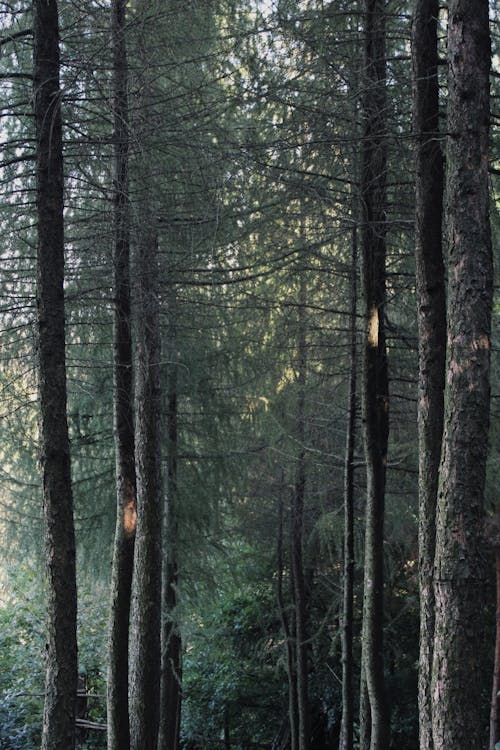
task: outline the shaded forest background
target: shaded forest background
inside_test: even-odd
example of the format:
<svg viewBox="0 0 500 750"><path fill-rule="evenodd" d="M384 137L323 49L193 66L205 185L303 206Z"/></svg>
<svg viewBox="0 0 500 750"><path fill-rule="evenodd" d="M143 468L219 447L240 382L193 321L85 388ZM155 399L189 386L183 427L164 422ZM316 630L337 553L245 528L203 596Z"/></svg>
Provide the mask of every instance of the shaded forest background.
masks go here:
<svg viewBox="0 0 500 750"><path fill-rule="evenodd" d="M163 494L169 498L168 532L175 560L174 603L168 614L182 645L182 705L179 741L183 750L287 748L290 664L287 660L287 626L296 627L298 598L293 578L294 536L300 521L311 750L338 747L341 725L346 440L352 403L354 678L358 684L361 655L366 484L361 398L364 313L361 271L363 102L366 92L364 3L316 0L168 2L135 0L127 8L129 186L133 337L139 336L139 304L145 283L152 283L159 302L162 440L160 444ZM114 267L117 123L110 2L59 3L64 170L66 353L69 427L77 551L79 668L87 695L86 719L98 726L106 723L107 634L116 510L113 366ZM0 749L40 746L44 685L44 530L40 481L36 341L36 276L35 135L33 114L31 5L14 0L0 3L0 227L0 488L2 565L0 575ZM418 342L415 266L415 140L412 121L411 2L392 0L385 4L386 70L383 142L388 154L385 175L386 302L384 313L390 400L383 551L385 692L390 711L391 748L418 748L417 686L419 654L418 507ZM495 573L493 552L485 545L489 576L482 612L488 636L478 646L483 667L484 717L477 734L487 738L495 632ZM485 495L485 513L493 518L498 507L498 350L493 346L490 446ZM441 9L439 29L440 131L447 133L446 8ZM498 250L498 139L490 138L492 246ZM145 227L156 232L157 263L146 268L141 248ZM79 732L81 748L105 748L105 733L97 726ZM498 9L491 3L493 69L498 61ZM492 137L498 120L498 73L492 72ZM498 297L492 314L498 332Z"/></svg>

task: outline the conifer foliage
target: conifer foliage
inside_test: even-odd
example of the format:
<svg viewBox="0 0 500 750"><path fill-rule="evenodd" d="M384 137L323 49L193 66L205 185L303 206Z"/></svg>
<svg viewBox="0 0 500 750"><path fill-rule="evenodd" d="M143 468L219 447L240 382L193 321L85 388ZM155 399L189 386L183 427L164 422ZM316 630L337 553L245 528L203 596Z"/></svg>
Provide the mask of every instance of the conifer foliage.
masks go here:
<svg viewBox="0 0 500 750"><path fill-rule="evenodd" d="M445 9L434 0L250 0L73 2L0 3L0 226L3 238L0 273L0 505L5 568L0 569L0 620L19 628L19 644L0 663L0 747L13 750L26 741L45 750L212 750L289 750L441 750L484 747L493 642L482 626L493 613L488 488L496 483L495 427L489 431L493 269L489 209L499 169L491 164L495 95L487 0L451 0ZM41 582L25 573L45 558L46 646L35 669L22 662L22 641L31 660L40 629ZM96 591L92 610L81 592L77 632L77 578L79 592ZM23 580L30 600L13 612ZM493 715L490 747L498 740Z"/></svg>

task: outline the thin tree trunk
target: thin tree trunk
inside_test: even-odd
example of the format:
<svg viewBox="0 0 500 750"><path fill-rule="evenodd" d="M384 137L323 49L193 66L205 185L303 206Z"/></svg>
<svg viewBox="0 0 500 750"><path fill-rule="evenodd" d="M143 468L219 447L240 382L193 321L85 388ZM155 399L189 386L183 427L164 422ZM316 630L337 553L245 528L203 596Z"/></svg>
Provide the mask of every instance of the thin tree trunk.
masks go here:
<svg viewBox="0 0 500 750"><path fill-rule="evenodd" d="M34 61L34 109L36 132L36 195L38 227L37 268L38 366L40 409L41 457L45 527L47 586L47 628L45 697L42 739L42 750L70 750L75 747L75 718L77 693L76 588L75 547L69 440L68 436L65 345L63 175L61 96L59 80L59 27L57 2L53 0L35 0L33 5Z"/></svg>
<svg viewBox="0 0 500 750"><path fill-rule="evenodd" d="M291 627L288 619L284 602L283 591L283 570L284 566L283 553L283 503L280 496L278 509L279 515L278 542L277 547L277 564L278 568L277 587L277 597L282 626L286 647L286 656L289 704L288 711L290 731L290 746L291 750L298 750L298 707L297 688L296 657L294 645L294 640Z"/></svg>
<svg viewBox="0 0 500 750"><path fill-rule="evenodd" d="M500 549L496 548L495 553L496 581L496 627L495 650L493 680L491 704L490 719L490 733L489 750L495 750L495 746L500 737L499 727L500 719L499 703L500 683Z"/></svg>
<svg viewBox="0 0 500 750"><path fill-rule="evenodd" d="M167 410L166 416L167 438L167 455L168 461L166 503L164 510L164 530L162 588L162 660L159 750L176 750L178 745L180 720L182 688L182 665L181 658L182 642L176 613L178 574L177 554L178 538L177 491L178 418L177 399L177 341L175 321L176 310L175 297L173 291L170 296L169 313L172 322L169 329L168 360L169 364Z"/></svg>
<svg viewBox="0 0 500 750"><path fill-rule="evenodd" d="M230 729L229 718L229 714L227 706L224 711L224 731L223 729L224 737L224 750L231 750Z"/></svg>
<svg viewBox="0 0 500 750"><path fill-rule="evenodd" d="M114 162L114 230L115 234L113 260L114 270L114 427L117 495L117 511L112 573L107 696L108 737L108 750L128 750L130 743L128 692L129 654L129 627L135 532L136 528L136 489L133 409L132 354L130 275L130 226L128 188L128 152L129 148L127 78L127 59L125 38L126 0L113 0L112 9L113 68Z"/></svg>
<svg viewBox="0 0 500 750"><path fill-rule="evenodd" d="M388 414L389 404L387 362L384 319L385 301L385 265L386 155L385 4L384 0L367 0L365 18L365 91L363 107L364 133L361 195L363 215L363 276L366 313L366 330L364 355L363 401L365 450L367 469L367 486L362 649L362 661L366 677L371 719L370 750L384 750L388 747L389 719L385 696L383 648L383 594L384 590L383 561L385 483L389 422Z"/></svg>
<svg viewBox="0 0 500 750"><path fill-rule="evenodd" d="M137 205L137 249L134 266L136 274L135 324L136 336L135 377L135 445L137 492L137 519L132 596L130 707L131 750L158 750L160 711L161 649L162 540L163 494L161 461L162 457L161 341L159 291L160 269L158 259L157 206L155 200L155 175L152 162L156 156L151 141L151 135L159 125L155 112L155 94L153 82L156 75L153 60L155 46L151 42L156 32L156 4L141 0L136 7L136 55L141 64L136 70L136 85L140 91L139 104L135 111L137 134L142 150L135 163L136 187L139 193Z"/></svg>
<svg viewBox="0 0 500 750"><path fill-rule="evenodd" d="M348 420L346 436L346 446L344 476L344 568L343 591L342 636L342 717L339 750L352 750L353 744L354 703L353 688L353 612L354 590L354 458L356 411L356 379L357 349L356 345L357 279L357 227L354 225L352 233L351 290L350 328L350 373L348 399Z"/></svg>
<svg viewBox="0 0 500 750"><path fill-rule="evenodd" d="M171 561L167 561L166 582L162 585L168 589L163 595L163 606L167 606L167 618L162 627L162 667L159 750L177 750L179 738L182 692L182 640L175 620L177 573L177 565Z"/></svg>
<svg viewBox="0 0 500 750"><path fill-rule="evenodd" d="M137 308L137 340L135 406L136 420L135 441L136 449L137 501L137 522L134 563L132 618L133 624L131 658L131 690L130 713L131 747L135 750L157 750L160 707L160 673L161 651L160 644L161 614L161 521L162 515L161 450L160 327L159 322L157 244L153 218L145 206L143 210L137 274L139 278Z"/></svg>
<svg viewBox="0 0 500 750"><path fill-rule="evenodd" d="M443 161L439 139L438 28L439 0L416 0L414 9L412 47L416 185L416 221L415 225L416 283L419 336L419 387L418 410L419 444L419 573L420 609L419 710L419 732L420 750L433 750L432 733L432 692L431 687L434 629L434 567L437 497L444 413L444 381L446 350L446 307L444 269L442 247L442 213L444 180Z"/></svg>
<svg viewBox="0 0 500 750"><path fill-rule="evenodd" d="M360 695L359 718L359 750L369 750L370 746L371 728L371 721L370 708L365 671L361 663L360 686Z"/></svg>
<svg viewBox="0 0 500 750"><path fill-rule="evenodd" d="M448 93L446 209L448 240L448 262L447 355L444 427L437 516L435 570L435 632L433 670L433 738L435 750L457 747L478 750L483 747L482 735L481 686L484 681L479 658L484 624L484 579L483 502L489 421L490 373L490 340L493 272L489 215L488 174L489 80L490 58L488 0L450 0L448 7Z"/></svg>
<svg viewBox="0 0 500 750"><path fill-rule="evenodd" d="M298 387L297 440L299 448L295 487L292 497L291 520L291 562L294 592L295 615L297 689L297 698L299 725L298 730L298 750L308 750L310 743L308 689L308 659L306 599L306 591L303 561L304 509L306 482L305 451L305 397L307 356L305 322L306 286L303 269L300 275L298 334Z"/></svg>
<svg viewBox="0 0 500 750"><path fill-rule="evenodd" d="M295 611L296 670L297 690L298 728L298 750L307 750L310 741L309 730L308 679L308 664L306 620L306 597L302 550L303 536L303 513L305 489L304 456L300 455L295 488L293 495L292 530L292 562Z"/></svg>

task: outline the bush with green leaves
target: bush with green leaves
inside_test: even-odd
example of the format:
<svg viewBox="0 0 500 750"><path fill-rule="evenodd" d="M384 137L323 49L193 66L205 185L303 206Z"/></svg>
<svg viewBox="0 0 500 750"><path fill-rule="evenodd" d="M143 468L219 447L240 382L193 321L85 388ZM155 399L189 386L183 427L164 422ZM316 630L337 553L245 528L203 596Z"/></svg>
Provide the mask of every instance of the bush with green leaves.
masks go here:
<svg viewBox="0 0 500 750"><path fill-rule="evenodd" d="M43 711L45 634L45 607L41 575L26 567L3 571L0 592L0 750L37 750L40 746ZM93 697L88 697L88 719L105 724L105 643L107 608L107 591L99 587L92 590L83 585L79 592L79 672L85 676L87 692ZM106 733L91 731L81 746L82 750L97 750L106 747Z"/></svg>
<svg viewBox="0 0 500 750"><path fill-rule="evenodd" d="M0 601L0 750L30 750L39 746L40 742L44 684L43 667L44 639L44 611L41 584L35 573L27 569L22 569L6 576L2 583Z"/></svg>
<svg viewBox="0 0 500 750"><path fill-rule="evenodd" d="M204 618L194 616L187 642L183 672L184 677L181 740L182 748L204 750L213 747L214 739L219 738L222 744L225 734L234 750L262 746L270 746L278 728L286 705L286 686L283 673L278 664L278 656L281 652L281 638L272 593L264 584L259 587L249 587L246 591L229 594Z"/></svg>

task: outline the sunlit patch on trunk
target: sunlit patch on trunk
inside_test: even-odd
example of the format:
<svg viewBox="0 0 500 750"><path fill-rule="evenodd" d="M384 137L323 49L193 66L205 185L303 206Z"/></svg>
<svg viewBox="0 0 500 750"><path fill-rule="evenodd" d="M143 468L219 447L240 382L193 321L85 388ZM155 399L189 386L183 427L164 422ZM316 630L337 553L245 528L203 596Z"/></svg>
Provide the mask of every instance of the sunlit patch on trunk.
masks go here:
<svg viewBox="0 0 500 750"><path fill-rule="evenodd" d="M370 317L368 322L367 339L370 346L374 348L378 348L379 334L379 315L378 308L374 305L371 310Z"/></svg>
<svg viewBox="0 0 500 750"><path fill-rule="evenodd" d="M137 519L137 515L135 499L131 499L125 504L123 514L123 524L125 533L127 537L133 537L136 531Z"/></svg>

